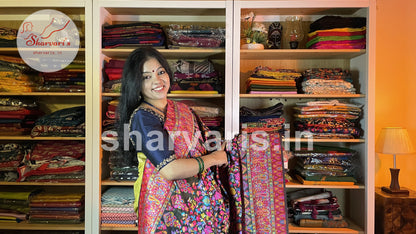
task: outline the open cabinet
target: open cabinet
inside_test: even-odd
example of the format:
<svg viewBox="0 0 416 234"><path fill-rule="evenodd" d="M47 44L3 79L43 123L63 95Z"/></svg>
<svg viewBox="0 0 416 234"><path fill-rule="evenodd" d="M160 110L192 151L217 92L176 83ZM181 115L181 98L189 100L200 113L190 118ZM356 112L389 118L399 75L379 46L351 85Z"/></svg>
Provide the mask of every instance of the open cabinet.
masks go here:
<svg viewBox="0 0 416 234"><path fill-rule="evenodd" d="M85 114L80 117L85 118L83 134L67 135L33 135L30 130L17 131L8 131L3 128L0 138L0 144L14 144L35 146L46 143L65 145L69 142L78 142L84 158L83 168L79 173L79 177L74 180L61 180L54 178L46 178L22 173L17 179L6 180L3 176L0 185L1 192L12 190L17 192L24 191L32 191L38 189L47 192L79 193L84 194L84 204L79 211L82 218L76 222L63 224L46 223L42 221L37 223L29 219L18 223L7 222L0 225L1 233L16 233L37 232L44 233L60 231L69 232L89 233L91 223L90 218L92 211L89 205L93 191L86 189L93 185L89 171L93 159L91 147L92 137L90 131L92 104L91 88L92 74L90 67L91 60L90 43L90 37L92 22L91 8L93 2L84 0L67 2L45 1L4 1L0 3L0 24L3 29L17 31L26 18L35 12L46 9L60 11L71 19L77 27L80 38L80 46L72 64L79 64L77 73L85 79L78 89L52 89L46 88L43 78L39 81L44 83L25 88L25 84L19 85L17 89L9 89L4 86L0 92L0 98L7 99L25 100L30 103L35 103L44 116L63 109L80 106ZM19 52L15 44L4 45L0 49L0 56L20 58ZM7 81L5 80L8 76L3 73L2 78L2 84L7 87ZM34 71L37 77L43 75Z"/></svg>
<svg viewBox="0 0 416 234"><path fill-rule="evenodd" d="M186 29L197 26L199 29L220 30L222 35L221 44L214 46L199 46L184 44L174 44L159 43L155 47L167 58L173 72L175 72L175 64L180 60L196 63L209 60L221 77L221 82L217 93L207 92L169 93L168 98L181 101L190 101L195 104L206 103L220 109L223 120L219 130L222 137L231 138L232 105L231 101L232 69L232 1L107 1L99 0L94 2L94 62L94 86L93 95L97 105L93 107L96 121L94 127L95 135L100 137L94 138L95 157L94 178L98 179L94 185L95 196L94 209L98 211L92 216L97 234L99 229L102 233L126 231L137 232L137 227L110 227L103 224L103 219L100 215L102 194L114 187L133 187L134 178L118 179L114 177L114 165L111 165L112 159L111 151L104 149L101 145L110 146L109 142L115 138L108 135L108 130L112 128L101 123L108 117L109 103L116 101L120 96L120 92L109 89L105 84L111 78L106 69L110 61L124 61L128 56L138 45L128 43L115 45L109 44L102 37L106 30L119 26L123 27L145 23L150 23L163 29L163 34L167 37L173 35L175 27Z"/></svg>
<svg viewBox="0 0 416 234"><path fill-rule="evenodd" d="M25 231L70 231L84 233L137 233L137 226L108 226L102 224L102 195L111 188L133 188L134 176L125 180L115 176L111 163L112 152L107 148L115 139L108 121L120 93L107 87L109 77L106 69L110 61L123 62L138 44L109 44L103 40L103 34L106 30L122 25L150 23L161 26L165 35L169 37L169 30L175 27L185 28L196 25L205 29L219 29L222 33L222 43L215 47L203 47L162 43L156 47L168 60L174 72L176 63L180 60L199 62L209 60L221 75L220 92L185 93L181 92L167 94L171 99L196 103L206 103L222 109L222 123L218 131L224 139L232 139L240 130L240 107L260 108L271 106L280 102L284 105L283 116L286 120L288 133L283 140L284 144L310 143L308 139L298 138L293 123L294 108L296 103L310 101L324 101L336 99L362 105L362 113L359 123L363 134L357 139L314 139L313 144L346 147L358 152L361 179L355 185L340 185L322 184L306 185L295 181L285 184L287 192L303 189L323 188L331 191L338 197L342 212L350 225L346 228L321 228L300 227L289 223L289 233L374 233L374 140L375 38L375 0L331 0L219 1L127 0L118 1L102 0L77 0L64 2L49 0L30 1L20 0L16 1L1 1L0 6L0 27L9 27L17 30L24 19L37 10L52 9L65 13L76 23L82 36L80 48L76 59L85 63L85 89L79 92L39 90L35 92L17 91L0 92L0 98L24 98L37 102L43 112L48 114L68 107L85 106L85 135L74 137L32 137L28 134L18 135L0 135L0 144L13 143L64 142L76 141L85 143L85 166L83 182L22 182L0 181L0 190L12 188L18 190L41 188L52 191L85 192L85 203L84 222L76 224L35 224L26 222L1 224L0 230L15 233ZM267 25L277 21L285 27L285 19L290 16L302 16L305 34L311 22L327 15L351 17L366 17L366 49L305 49L305 38L296 49L289 49L287 38L283 33L281 49L250 50L241 48L241 17L251 12L256 13L256 21ZM341 68L351 71L356 93L339 95L319 94L250 94L246 92L246 82L254 68L261 65L277 69L293 69L300 73L310 68ZM20 56L16 47L0 47L0 56Z"/></svg>
<svg viewBox="0 0 416 234"><path fill-rule="evenodd" d="M232 96L233 110L233 117L232 128L234 133L239 132L239 108L243 106L254 108L264 108L272 106L280 102L284 104L283 116L288 126L283 141L286 145L302 143L309 143L350 148L356 150L358 154L361 168L359 173L362 177L361 181L351 186L320 184L306 185L296 181L286 183L286 192L309 188L324 188L333 192L338 197L342 212L350 225L345 228L302 227L289 223L289 233L374 233L374 227L374 111L375 45L375 3L371 1L316 1L234 1L234 16L233 73L233 92ZM280 22L285 30L286 25L285 18L292 16L300 16L303 20L303 33L307 34L311 23L324 16L365 17L367 21L367 43L365 49L306 49L304 42L300 42L298 49L289 49L288 36L282 33L281 48L259 50L241 49L238 40L240 39L241 19L251 12L256 15L256 21L265 24L266 28L273 22ZM293 69L299 73L311 68L340 68L351 71L357 92L353 94L292 94L252 94L246 93L246 81L257 66L265 66L275 69ZM294 127L294 113L293 108L300 102L333 100L334 99L356 103L363 106L363 113L360 124L364 134L358 138L352 139L312 139L300 138Z"/></svg>

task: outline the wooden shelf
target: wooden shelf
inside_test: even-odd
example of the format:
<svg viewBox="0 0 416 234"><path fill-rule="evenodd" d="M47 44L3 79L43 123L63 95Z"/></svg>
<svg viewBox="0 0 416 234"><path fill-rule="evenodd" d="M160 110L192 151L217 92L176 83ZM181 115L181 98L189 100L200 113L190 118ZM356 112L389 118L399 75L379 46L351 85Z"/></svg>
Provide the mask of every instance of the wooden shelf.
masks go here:
<svg viewBox="0 0 416 234"><path fill-rule="evenodd" d="M206 49L202 48L181 48L179 49L158 49L158 51L164 55L168 59L176 59L180 58L195 59L208 59L206 58L215 59L224 59L225 53L225 49L223 48ZM124 59L128 57L128 55L136 48L116 48L114 49L101 49L102 53L107 56L113 58Z"/></svg>
<svg viewBox="0 0 416 234"><path fill-rule="evenodd" d="M103 226L101 225L100 229L104 231L115 231L119 232L126 231L133 231L137 232L138 231L138 227L115 227Z"/></svg>
<svg viewBox="0 0 416 234"><path fill-rule="evenodd" d="M20 57L19 52L17 48L14 48L0 47L0 53L3 55L16 56ZM85 48L79 48L78 51L78 53L85 53ZM32 9L30 13L33 13L33 11ZM37 50L39 50L38 48Z"/></svg>
<svg viewBox="0 0 416 234"><path fill-rule="evenodd" d="M253 50L246 50L240 49L240 55L241 59L246 60L265 60L269 59L273 60L278 59L288 60L313 59L349 59L357 57L366 53L366 49L275 49Z"/></svg>
<svg viewBox="0 0 416 234"><path fill-rule="evenodd" d="M112 186L132 186L134 185L134 181L120 181L106 180L102 180L101 185Z"/></svg>
<svg viewBox="0 0 416 234"><path fill-rule="evenodd" d="M343 99L358 98L362 98L366 96L363 94L338 94L340 95L334 94L240 94L240 98L288 98L293 99L297 98L302 99L307 99L305 98L311 99L320 98L320 99L324 98L333 99Z"/></svg>
<svg viewBox="0 0 416 234"><path fill-rule="evenodd" d="M306 143L311 141L314 143L364 143L365 141L365 139L315 139L309 138L311 139L305 138L296 138L292 137L288 139L283 138L282 141L285 142L301 142Z"/></svg>
<svg viewBox="0 0 416 234"><path fill-rule="evenodd" d="M289 229L289 233L334 233L332 234L341 233L339 234L346 233L352 233L363 234L364 232L362 229L350 221L346 221L350 224L350 227L346 228L322 228L304 227L300 227L294 224L290 223L289 223L288 227ZM101 226L101 230L114 231L137 231L137 227L115 227Z"/></svg>
<svg viewBox="0 0 416 234"><path fill-rule="evenodd" d="M0 136L0 140L29 140L33 141L40 140L85 140L85 137L40 137L22 136Z"/></svg>
<svg viewBox="0 0 416 234"><path fill-rule="evenodd" d="M308 188L317 188L336 189L364 189L365 187L365 186L361 184L349 185L338 185L334 184L332 185L326 184L308 185L301 184L300 182L296 181L292 182L289 182L285 183L285 187L288 188L303 188L301 189Z"/></svg>
<svg viewBox="0 0 416 234"><path fill-rule="evenodd" d="M288 224L289 233L322 233L341 234L345 233L352 234L364 234L364 230L355 224L351 221L347 219L345 220L348 222L349 226L348 228L332 228L312 227L300 227L292 223Z"/></svg>
<svg viewBox="0 0 416 234"><path fill-rule="evenodd" d="M4 92L0 92L0 96L66 96L64 97L71 96L85 96L85 93L83 92L43 92Z"/></svg>
<svg viewBox="0 0 416 234"><path fill-rule="evenodd" d="M26 222L22 222L20 223L2 223L0 226L0 230L83 230L85 229L84 224L85 223L77 224L33 224Z"/></svg>
<svg viewBox="0 0 416 234"><path fill-rule="evenodd" d="M223 98L226 96L223 94L168 94L168 97L171 98ZM119 97L122 95L119 93L102 93L102 96L107 97Z"/></svg>
<svg viewBox="0 0 416 234"><path fill-rule="evenodd" d="M60 183L50 182L6 182L2 181L1 180L0 185L13 186L85 186L85 183L66 183L58 182Z"/></svg>

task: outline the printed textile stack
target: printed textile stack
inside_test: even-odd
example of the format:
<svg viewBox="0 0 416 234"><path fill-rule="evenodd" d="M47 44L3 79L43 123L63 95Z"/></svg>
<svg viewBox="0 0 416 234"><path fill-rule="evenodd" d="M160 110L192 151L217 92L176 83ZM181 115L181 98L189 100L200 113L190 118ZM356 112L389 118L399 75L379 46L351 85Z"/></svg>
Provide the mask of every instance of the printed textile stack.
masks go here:
<svg viewBox="0 0 416 234"><path fill-rule="evenodd" d="M36 120L31 132L31 137L46 136L59 136L76 137L85 135L85 106L76 106L58 110L50 114L42 116Z"/></svg>
<svg viewBox="0 0 416 234"><path fill-rule="evenodd" d="M24 165L18 166L19 177L18 181L54 182L84 182L85 175L84 171L85 167L85 143L82 141L64 141L60 142L54 141L43 141L37 143L26 157L24 161Z"/></svg>
<svg viewBox="0 0 416 234"><path fill-rule="evenodd" d="M104 68L105 80L103 83L103 88L104 92L119 93L121 92L121 81L123 69L125 62L124 60L112 59L110 61L104 64Z"/></svg>
<svg viewBox="0 0 416 234"><path fill-rule="evenodd" d="M55 193L45 191L38 194L33 197L30 202L29 223L58 224L77 224L83 222L84 218L84 192L75 192L71 193L63 192L53 192Z"/></svg>
<svg viewBox="0 0 416 234"><path fill-rule="evenodd" d="M283 107L284 107L283 103L278 103L274 105L269 107L255 109L244 106L243 105L240 109L240 122L243 123L251 122L255 122L259 121L263 119L276 118L280 118L283 114Z"/></svg>
<svg viewBox="0 0 416 234"><path fill-rule="evenodd" d="M314 49L366 49L366 18L362 17L352 17L330 16L325 16L310 24L310 30L308 34L308 39L306 45L307 48Z"/></svg>
<svg viewBox="0 0 416 234"><path fill-rule="evenodd" d="M186 25L170 24L167 30L167 33L170 47L199 47L210 48L225 47L225 28L214 28L206 26L198 25Z"/></svg>
<svg viewBox="0 0 416 234"><path fill-rule="evenodd" d="M17 29L14 29L2 26L1 28L0 26L0 47L12 47L16 48L17 47L16 43L17 35Z"/></svg>
<svg viewBox="0 0 416 234"><path fill-rule="evenodd" d="M110 180L119 181L136 181L138 177L138 169L137 165L138 165L137 157L132 158L122 154L120 151L116 150L114 151L110 151L109 159L109 163L108 163L110 170Z"/></svg>
<svg viewBox="0 0 416 234"><path fill-rule="evenodd" d="M362 105L353 104L351 103L341 102L337 100L330 100L328 101L314 101L299 103L298 102L294 108L294 125L295 131L299 131L301 137L320 139L349 139L358 138L361 134L361 129L359 126L359 118L361 117Z"/></svg>
<svg viewBox="0 0 416 234"><path fill-rule="evenodd" d="M17 181L18 175L17 168L22 162L25 156L31 148L30 144L20 143L6 143L4 144L0 144L0 181Z"/></svg>
<svg viewBox="0 0 416 234"><path fill-rule="evenodd" d="M313 69L308 69L303 73L302 80L302 91L307 94L355 94L356 90L352 83L352 79L351 74L349 71L338 68L311 68Z"/></svg>
<svg viewBox="0 0 416 234"><path fill-rule="evenodd" d="M222 108L211 103L200 102L200 101L196 102L189 100L184 100L180 102L182 102L188 105L201 119L204 124L212 131L221 131L223 130L224 122L224 111Z"/></svg>
<svg viewBox="0 0 416 234"><path fill-rule="evenodd" d="M39 108L37 103L28 99L7 97L0 97L0 135L5 135L9 136L14 135L26 135L30 134L35 122L38 118L44 114Z"/></svg>
<svg viewBox="0 0 416 234"><path fill-rule="evenodd" d="M295 163L292 176L297 180L303 184L327 184L350 185L354 185L357 181L354 174L355 164L354 165L356 151L348 148L337 147L321 146L314 144L310 151L306 145L302 145L299 150L291 148L294 157Z"/></svg>
<svg viewBox="0 0 416 234"><path fill-rule="evenodd" d="M105 227L133 227L137 226L137 216L134 210L134 191L132 187L111 187L102 194L101 199L101 225Z"/></svg>
<svg viewBox="0 0 416 234"><path fill-rule="evenodd" d="M104 115L102 124L103 128L102 130L103 132L107 132L106 136L108 137L112 137L113 135L109 132L112 131L116 131L116 125L115 127L116 121L116 111L119 101L118 99L113 99L115 100L109 100L107 103L107 110L105 113L105 117Z"/></svg>
<svg viewBox="0 0 416 234"><path fill-rule="evenodd" d="M19 223L26 220L30 210L29 206L30 202L32 196L41 191L37 189L28 190L19 188L20 189L8 188L3 188L0 192L0 223Z"/></svg>
<svg viewBox="0 0 416 234"><path fill-rule="evenodd" d="M102 44L103 48L113 48L123 46L137 47L138 46L151 46L158 47L162 46L164 47L166 39L164 34L163 29L160 24L156 23L146 22L134 22L136 23L122 24L109 25L103 27L102 38Z"/></svg>
<svg viewBox="0 0 416 234"><path fill-rule="evenodd" d="M220 73L214 69L214 65L208 60L200 61L192 61L178 60L175 65L176 69L174 73L173 83L171 89L171 94L216 94L224 92L224 82L222 77Z"/></svg>
<svg viewBox="0 0 416 234"><path fill-rule="evenodd" d="M339 207L338 201L337 197L333 195L331 191L327 191L324 189L300 189L302 190L291 191L287 193L288 207L288 215L290 222L303 227L314 227L337 228L343 228L348 227L348 223L345 220Z"/></svg>
<svg viewBox="0 0 416 234"><path fill-rule="evenodd" d="M41 78L38 73L33 71L21 58L8 56L0 55L0 92L33 92L38 90L41 85Z"/></svg>
<svg viewBox="0 0 416 234"><path fill-rule="evenodd" d="M38 91L61 92L85 92L85 61L75 61L70 64L63 69L55 72L45 73L40 74L43 80L43 85L39 87Z"/></svg>
<svg viewBox="0 0 416 234"><path fill-rule="evenodd" d="M252 94L297 94L296 80L301 77L301 73L296 72L295 70L289 69L274 69L267 67L258 66L247 80L246 83L246 92Z"/></svg>

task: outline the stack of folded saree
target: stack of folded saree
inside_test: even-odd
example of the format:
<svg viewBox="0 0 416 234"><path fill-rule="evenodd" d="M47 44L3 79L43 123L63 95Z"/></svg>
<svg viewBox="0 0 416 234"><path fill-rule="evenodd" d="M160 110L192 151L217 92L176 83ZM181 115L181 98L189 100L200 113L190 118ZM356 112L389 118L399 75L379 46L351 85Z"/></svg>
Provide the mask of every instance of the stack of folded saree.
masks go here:
<svg viewBox="0 0 416 234"><path fill-rule="evenodd" d="M55 72L45 73L40 74L44 83L39 87L38 91L61 92L85 92L85 61L74 61L63 69Z"/></svg>
<svg viewBox="0 0 416 234"><path fill-rule="evenodd" d="M18 223L26 220L29 213L29 206L30 200L32 196L40 191L37 189L26 189L18 188L20 189L10 188L3 188L0 192L0 223Z"/></svg>
<svg viewBox="0 0 416 234"><path fill-rule="evenodd" d="M28 99L21 98L7 97L0 97L0 135L28 135L33 127L35 122L38 118L44 114L39 108L37 103Z"/></svg>
<svg viewBox="0 0 416 234"><path fill-rule="evenodd" d="M30 148L30 144L20 143L5 143L0 145L0 181L17 181L18 177L17 168L22 162L25 156L28 152Z"/></svg>
<svg viewBox="0 0 416 234"><path fill-rule="evenodd" d="M8 27L1 26L0 29L0 47L12 47L16 48L17 47L16 43L17 35L17 29L8 28Z"/></svg>
<svg viewBox="0 0 416 234"><path fill-rule="evenodd" d="M313 69L308 69L303 73L302 80L302 91L307 94L355 94L356 90L353 85L351 75L349 71L338 68L311 68Z"/></svg>
<svg viewBox="0 0 416 234"><path fill-rule="evenodd" d="M268 67L258 66L246 81L246 89L247 93L254 94L297 94L296 80L301 77L301 73L296 72L295 70L289 69L273 69Z"/></svg>
<svg viewBox="0 0 416 234"><path fill-rule="evenodd" d="M263 119L276 118L280 118L283 114L283 107L284 107L283 103L278 103L274 105L269 107L263 108L259 108L255 109L244 106L243 105L240 109L240 121L241 123L252 122L256 122Z"/></svg>
<svg viewBox="0 0 416 234"><path fill-rule="evenodd" d="M116 112L119 100L117 99L112 99L114 100L109 100L107 103L107 109L105 112L105 116L103 116L102 129L103 132L108 132L107 137L109 137L114 136L109 132L112 131L116 131L115 127L116 121Z"/></svg>
<svg viewBox="0 0 416 234"><path fill-rule="evenodd" d="M181 94L185 93L192 94L216 94L224 92L224 83L222 75L214 69L214 66L211 61L207 60L201 61L194 61L178 60L175 65L176 71L174 72L173 83L171 87L171 93L176 94Z"/></svg>
<svg viewBox="0 0 416 234"><path fill-rule="evenodd" d="M113 48L123 46L137 47L138 46L152 46L157 47L164 46L166 40L165 35L163 29L160 24L156 23L146 22L134 22L136 23L121 24L109 25L103 27L102 38L102 48Z"/></svg>
<svg viewBox="0 0 416 234"><path fill-rule="evenodd" d="M24 164L18 167L19 177L18 181L54 182L84 182L85 174L84 172L85 168L85 143L82 141L64 141L60 142L54 141L43 141L34 145L32 151L25 157Z"/></svg>
<svg viewBox="0 0 416 234"><path fill-rule="evenodd" d="M85 135L85 106L76 106L62 109L51 113L52 114L45 115L41 117L36 120L34 126L31 131L31 137L46 136L76 137L80 137Z"/></svg>
<svg viewBox="0 0 416 234"><path fill-rule="evenodd" d="M113 151L109 151L109 160L108 164L110 169L110 175L109 179L111 180L118 181L136 181L138 177L138 166L137 157L135 157L131 158L125 155L121 152L117 150Z"/></svg>
<svg viewBox="0 0 416 234"><path fill-rule="evenodd" d="M170 46L183 47L199 47L208 48L225 47L225 28L215 28L207 26L199 25L188 25L170 24L167 30L168 37Z"/></svg>
<svg viewBox="0 0 416 234"><path fill-rule="evenodd" d="M133 204L134 202L134 191L132 187L111 187L102 194L101 199L101 225L105 227L133 227L137 226L137 216L134 210Z"/></svg>
<svg viewBox="0 0 416 234"><path fill-rule="evenodd" d="M330 100L328 101L314 101L299 103L298 102L294 108L294 129L300 132L300 137L320 139L324 139L328 138L333 139L349 139L358 138L361 134L361 129L359 126L359 120L361 116L362 106L355 104L345 102L341 102L337 100Z"/></svg>
<svg viewBox="0 0 416 234"><path fill-rule="evenodd" d="M329 16L325 16L311 23L307 42L305 47L312 49L366 49L366 18L362 17L351 17Z"/></svg>
<svg viewBox="0 0 416 234"><path fill-rule="evenodd" d="M84 219L84 192L47 192L45 191L33 196L30 202L29 222L32 223L55 224L75 224L82 223Z"/></svg>
<svg viewBox="0 0 416 234"><path fill-rule="evenodd" d="M32 92L37 90L41 84L41 78L38 73L33 71L21 58L2 55L0 55L0 92Z"/></svg>
<svg viewBox="0 0 416 234"><path fill-rule="evenodd" d="M357 181L354 175L354 156L356 155L356 151L348 148L337 147L321 146L314 144L312 149L308 150L307 146L303 146L298 150L292 150L296 164L293 170L293 176L303 184L328 184L351 185L355 184Z"/></svg>
<svg viewBox="0 0 416 234"><path fill-rule="evenodd" d="M333 195L331 191L327 191L324 189L302 189L287 193L288 205L288 215L290 222L303 227L314 227L337 228L343 228L348 227L348 224L343 216L339 206L337 197Z"/></svg>
<svg viewBox="0 0 416 234"><path fill-rule="evenodd" d="M198 101L198 102L193 101L189 100L184 100L180 102L187 104L200 118L205 125L212 131L216 130L217 131L222 131L224 124L224 109L212 103Z"/></svg>
<svg viewBox="0 0 416 234"><path fill-rule="evenodd" d="M123 69L125 62L124 60L115 59L111 59L110 61L104 64L104 79L103 86L104 92L119 93L121 92L121 80Z"/></svg>
<svg viewBox="0 0 416 234"><path fill-rule="evenodd" d="M284 124L285 120L282 118L261 119L257 122L246 123L242 129L242 133L234 137L227 149L229 157L228 172L228 183L223 184L230 184L230 216L231 221L230 233L287 233L287 221L284 183L285 182L282 155L281 134L284 129Z"/></svg>

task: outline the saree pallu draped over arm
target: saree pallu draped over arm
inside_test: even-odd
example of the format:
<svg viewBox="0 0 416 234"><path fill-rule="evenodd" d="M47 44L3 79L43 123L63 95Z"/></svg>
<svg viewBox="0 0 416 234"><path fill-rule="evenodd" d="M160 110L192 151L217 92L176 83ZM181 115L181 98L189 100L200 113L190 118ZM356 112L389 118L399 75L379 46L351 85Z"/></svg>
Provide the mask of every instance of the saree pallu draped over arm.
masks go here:
<svg viewBox="0 0 416 234"><path fill-rule="evenodd" d="M142 150L138 150L139 166L139 178L135 184L135 191L138 219L138 233L227 233L229 225L229 214L228 205L221 192L220 184L215 179L215 168L206 168L203 173L193 177L171 181L166 180L159 174L159 170L165 165L176 159L200 157L209 153L204 146L207 134L207 128L201 123L199 118L184 104L168 100L166 117L153 107L144 103L133 113L130 123L130 130L142 132ZM163 131L163 141L173 140L173 151L168 149L169 144L163 144L163 150L150 150L148 142L154 142L155 138L148 138L149 129L145 128L150 125L155 130ZM159 121L160 127L156 126Z"/></svg>
<svg viewBox="0 0 416 234"><path fill-rule="evenodd" d="M262 120L264 126L257 125L259 122L250 124L259 126L252 126L243 130L240 134L234 137L227 152L229 156L229 175L230 206L231 222L230 227L231 233L288 233L285 186L282 152L281 135L280 131L270 131L272 128L277 130L276 126L271 127L270 123L266 123ZM280 119L268 119L275 121Z"/></svg>

